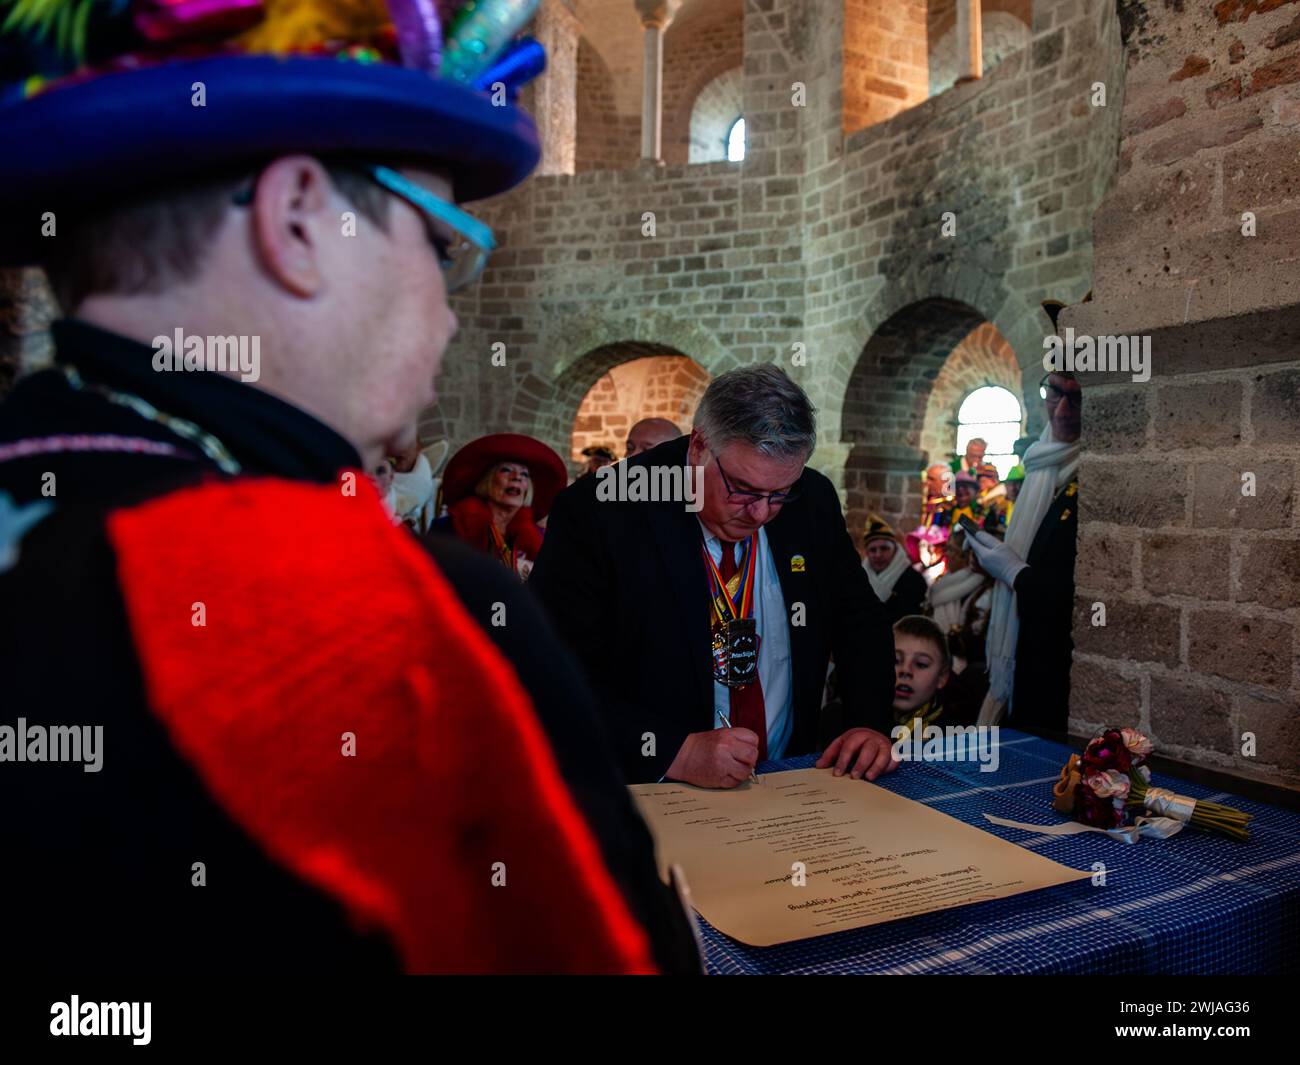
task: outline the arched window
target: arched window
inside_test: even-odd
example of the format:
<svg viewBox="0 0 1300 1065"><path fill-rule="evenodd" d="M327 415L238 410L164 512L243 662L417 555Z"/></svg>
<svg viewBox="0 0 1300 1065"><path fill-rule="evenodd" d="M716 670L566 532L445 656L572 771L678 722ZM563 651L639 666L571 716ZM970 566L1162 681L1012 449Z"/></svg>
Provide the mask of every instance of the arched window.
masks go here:
<svg viewBox="0 0 1300 1065"><path fill-rule="evenodd" d="M965 454L967 444L972 438L981 437L987 442L985 461L995 465L1003 479L1018 461L1012 447L1021 434L1021 405L1012 392L1000 386L988 385L979 388L968 394L959 406L956 451L959 456Z"/></svg>
<svg viewBox="0 0 1300 1065"><path fill-rule="evenodd" d="M742 161L745 156L745 120L742 116L737 118L730 128L726 139L727 159L731 161Z"/></svg>

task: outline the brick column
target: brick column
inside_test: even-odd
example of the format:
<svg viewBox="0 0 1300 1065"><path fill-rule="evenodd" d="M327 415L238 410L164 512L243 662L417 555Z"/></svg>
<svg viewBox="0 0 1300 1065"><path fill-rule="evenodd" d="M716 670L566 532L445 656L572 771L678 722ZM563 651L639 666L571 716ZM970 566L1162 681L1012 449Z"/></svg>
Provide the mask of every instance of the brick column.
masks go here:
<svg viewBox="0 0 1300 1065"><path fill-rule="evenodd" d="M542 150L542 157L537 174L572 174L575 170L576 140L576 116L577 54L582 27L568 0L544 0L533 25L533 34L546 50L547 70L534 84L534 117L538 127Z"/></svg>
<svg viewBox="0 0 1300 1065"><path fill-rule="evenodd" d="M1300 363L1300 189L1295 181L1300 124L1300 38L1295 7L1224 3L1215 7L1146 5L1141 27L1131 27L1118 179L1095 215L1095 298L1063 310L1059 323L1077 335L1128 337L1150 343L1149 381L1125 372L1080 374L1084 395L1074 662L1071 699L1071 731L1088 733L1103 723L1135 723L1151 734L1159 753L1288 786L1300 786Z"/></svg>
<svg viewBox="0 0 1300 1065"><path fill-rule="evenodd" d="M663 36L680 5L680 0L633 0L645 31L644 44L642 126L641 135L641 156L644 161L659 161L662 154L661 147L663 82Z"/></svg>
<svg viewBox="0 0 1300 1065"><path fill-rule="evenodd" d="M982 34L980 0L957 0L957 18L956 29L958 60L957 84L982 78Z"/></svg>

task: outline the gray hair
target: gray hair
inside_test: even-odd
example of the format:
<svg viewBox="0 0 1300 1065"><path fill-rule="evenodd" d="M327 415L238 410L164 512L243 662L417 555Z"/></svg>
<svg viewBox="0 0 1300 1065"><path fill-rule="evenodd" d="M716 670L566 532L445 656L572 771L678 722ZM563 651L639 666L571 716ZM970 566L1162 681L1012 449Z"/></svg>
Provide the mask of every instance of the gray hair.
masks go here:
<svg viewBox="0 0 1300 1065"><path fill-rule="evenodd" d="M805 392L777 365L758 364L729 371L714 379L705 391L695 414L694 427L717 451L738 440L747 443L766 456L781 458L799 456L806 459L816 446L816 411Z"/></svg>

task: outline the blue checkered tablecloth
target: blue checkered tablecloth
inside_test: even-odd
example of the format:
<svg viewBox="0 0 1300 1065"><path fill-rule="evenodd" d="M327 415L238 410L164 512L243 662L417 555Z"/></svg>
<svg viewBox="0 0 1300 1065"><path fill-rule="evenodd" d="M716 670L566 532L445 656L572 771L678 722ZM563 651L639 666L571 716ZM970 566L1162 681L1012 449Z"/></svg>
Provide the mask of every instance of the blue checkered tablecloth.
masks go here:
<svg viewBox="0 0 1300 1065"><path fill-rule="evenodd" d="M1072 748L1002 728L997 772L981 773L977 762L907 763L875 783L1080 871L1105 863L1105 886L1094 886L1090 880L763 949L740 944L700 920L708 971L718 974L885 974L889 973L1040 974L1096 973L1223 974L1296 971L1300 960L1300 814L1156 774L1152 782L1195 798L1219 801L1253 814L1250 843L1242 843L1188 829L1168 840L1143 839L1132 845L1097 833L1055 837L992 825L982 814L1046 826L1064 820L1050 807L1051 789ZM814 755L760 765L760 773L810 767Z"/></svg>

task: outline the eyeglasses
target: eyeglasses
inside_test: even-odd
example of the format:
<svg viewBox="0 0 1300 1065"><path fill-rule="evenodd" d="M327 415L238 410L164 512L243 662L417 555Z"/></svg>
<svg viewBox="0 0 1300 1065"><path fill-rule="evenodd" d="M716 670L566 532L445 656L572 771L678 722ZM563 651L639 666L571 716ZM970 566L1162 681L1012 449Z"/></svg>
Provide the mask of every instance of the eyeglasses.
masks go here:
<svg viewBox="0 0 1300 1065"><path fill-rule="evenodd" d="M372 165L366 170L376 182L408 203L424 215L430 241L437 252L445 276L448 293L456 292L475 282L481 275L496 244L492 230L488 225L390 168ZM436 223L440 223L451 233L443 234Z"/></svg>
<svg viewBox="0 0 1300 1065"><path fill-rule="evenodd" d="M480 277L496 244L491 228L483 222L388 167L369 164L362 169L372 180L416 209L424 220L429 241L435 251L444 274L446 289L449 294L465 288ZM237 191L231 199L237 206L248 206L253 200L255 181Z"/></svg>
<svg viewBox="0 0 1300 1065"><path fill-rule="evenodd" d="M709 449L717 464L728 494L728 501L748 507L765 500L773 508L781 506L799 497L799 487L797 483L786 490L766 493L734 489L716 452Z"/></svg>
<svg viewBox="0 0 1300 1065"><path fill-rule="evenodd" d="M1062 399L1066 399L1074 408L1081 408L1082 402L1082 390L1066 391L1048 383L1049 377L1044 377L1039 386L1039 394L1049 405L1054 407L1060 403Z"/></svg>
<svg viewBox="0 0 1300 1065"><path fill-rule="evenodd" d="M1057 406L1064 398L1073 408L1081 408L1082 402L1082 393L1078 391L1070 392L1064 391L1054 386L1049 385L1040 388L1040 396L1051 406Z"/></svg>

